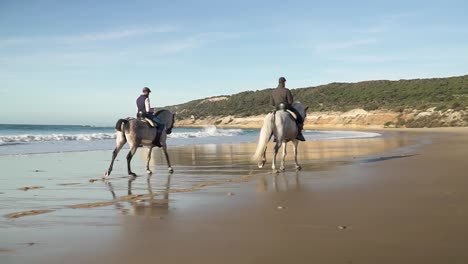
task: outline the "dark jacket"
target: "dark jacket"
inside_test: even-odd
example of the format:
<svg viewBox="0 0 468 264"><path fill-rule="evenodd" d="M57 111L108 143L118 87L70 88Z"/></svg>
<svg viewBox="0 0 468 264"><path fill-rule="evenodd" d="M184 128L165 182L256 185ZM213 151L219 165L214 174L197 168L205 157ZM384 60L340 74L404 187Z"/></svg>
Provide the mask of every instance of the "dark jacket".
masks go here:
<svg viewBox="0 0 468 264"><path fill-rule="evenodd" d="M289 108L293 102L293 97L290 90L280 85L277 88L273 89L271 95L270 100L270 104L273 106L278 107L279 103L283 103L285 104L287 108Z"/></svg>

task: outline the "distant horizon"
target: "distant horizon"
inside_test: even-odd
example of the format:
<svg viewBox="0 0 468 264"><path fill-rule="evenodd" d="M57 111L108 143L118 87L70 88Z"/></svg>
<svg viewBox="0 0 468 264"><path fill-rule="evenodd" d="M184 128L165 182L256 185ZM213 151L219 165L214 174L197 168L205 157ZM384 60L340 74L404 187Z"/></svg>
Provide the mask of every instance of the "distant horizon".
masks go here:
<svg viewBox="0 0 468 264"><path fill-rule="evenodd" d="M409 80L438 79L442 79L447 78L468 76L468 73L466 74L452 76L430 77L425 78L397 79L394 80L390 79L384 79L362 80L354 82L332 82L310 86L298 87L287 87L290 89L296 89L311 88L315 87L324 86L335 83L356 83L378 81L400 81ZM67 123L57 124L52 124L30 123L1 123L0 121L0 125L20 125L53 126L81 126L104 127L112 127L115 125L111 123L107 124L94 124L90 123L74 124ZM267 87L269 88L264 88L252 90L247 90L241 91L231 94L227 94L211 95L207 97L200 98L196 98L183 102L172 105L168 105L161 107L157 107L159 109L176 105L183 104L188 102L197 100L201 100L209 98L224 96L232 96L232 95L248 91L262 90L274 88L275 87ZM134 117L129 115L130 116L123 116L119 118ZM118 120L112 120L116 122Z"/></svg>

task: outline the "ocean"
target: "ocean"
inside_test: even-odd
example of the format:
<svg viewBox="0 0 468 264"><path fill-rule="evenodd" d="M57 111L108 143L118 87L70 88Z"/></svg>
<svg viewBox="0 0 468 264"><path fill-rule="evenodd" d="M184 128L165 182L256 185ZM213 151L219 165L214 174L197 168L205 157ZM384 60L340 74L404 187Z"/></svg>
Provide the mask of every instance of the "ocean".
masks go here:
<svg viewBox="0 0 468 264"><path fill-rule="evenodd" d="M29 125L7 124L0 124L0 155L18 155L48 153L102 150L110 150L114 148L115 142L115 131L113 127L103 127L72 125ZM175 128L168 139L168 145L177 146L185 145L214 144L225 144L255 142L259 133L259 129L221 129L214 126L203 128ZM365 138L382 136L377 133L349 131L329 131L305 130L304 134L307 140L323 140L344 139Z"/></svg>

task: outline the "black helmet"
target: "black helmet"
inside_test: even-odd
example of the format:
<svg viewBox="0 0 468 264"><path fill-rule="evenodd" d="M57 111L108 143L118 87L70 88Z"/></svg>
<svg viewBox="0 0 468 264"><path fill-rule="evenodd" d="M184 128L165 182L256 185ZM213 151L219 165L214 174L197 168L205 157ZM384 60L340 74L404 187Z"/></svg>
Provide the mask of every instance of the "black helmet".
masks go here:
<svg viewBox="0 0 468 264"><path fill-rule="evenodd" d="M286 78L284 77L280 77L279 79L279 83L283 83L286 82Z"/></svg>
<svg viewBox="0 0 468 264"><path fill-rule="evenodd" d="M150 93L151 92L150 88L146 87L144 87L142 91L145 92L149 92Z"/></svg>

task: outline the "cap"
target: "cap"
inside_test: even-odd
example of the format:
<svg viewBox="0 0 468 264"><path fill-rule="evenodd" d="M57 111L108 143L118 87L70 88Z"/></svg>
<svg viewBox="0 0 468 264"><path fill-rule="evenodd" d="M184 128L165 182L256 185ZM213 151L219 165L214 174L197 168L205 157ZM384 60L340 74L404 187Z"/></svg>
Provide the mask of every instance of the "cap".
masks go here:
<svg viewBox="0 0 468 264"><path fill-rule="evenodd" d="M146 87L144 87L143 90L143 92L151 92L150 88Z"/></svg>

